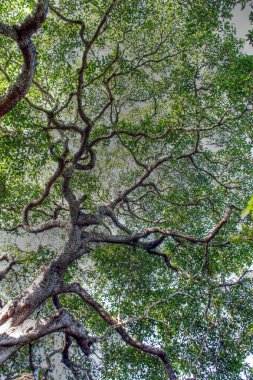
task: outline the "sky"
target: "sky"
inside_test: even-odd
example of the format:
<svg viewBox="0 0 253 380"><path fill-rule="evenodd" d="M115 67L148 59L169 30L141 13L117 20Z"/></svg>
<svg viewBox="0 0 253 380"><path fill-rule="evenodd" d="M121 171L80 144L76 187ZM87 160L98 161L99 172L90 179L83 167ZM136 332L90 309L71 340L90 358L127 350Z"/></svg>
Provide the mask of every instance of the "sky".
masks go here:
<svg viewBox="0 0 253 380"><path fill-rule="evenodd" d="M245 37L249 30L253 28L253 25L250 24L249 17L250 13L252 9L251 9L250 5L247 5L244 10L241 10L241 6L239 5L238 5L233 12L233 17L232 21L236 29L238 37L240 37L245 38ZM247 42L246 41L244 50L246 54L253 55L253 46Z"/></svg>

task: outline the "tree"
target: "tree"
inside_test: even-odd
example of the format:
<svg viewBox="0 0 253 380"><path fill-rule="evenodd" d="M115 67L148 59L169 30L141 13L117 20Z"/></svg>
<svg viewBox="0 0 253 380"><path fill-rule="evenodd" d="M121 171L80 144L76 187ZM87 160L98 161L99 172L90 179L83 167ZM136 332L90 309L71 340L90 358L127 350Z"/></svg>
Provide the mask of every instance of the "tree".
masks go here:
<svg viewBox="0 0 253 380"><path fill-rule="evenodd" d="M241 53L242 42L237 40L229 19L234 1L217 1L111 0L50 1L48 14L46 1L33 2L17 0L1 3L1 88L11 88L1 99L0 162L2 254L1 262L0 364L3 378L29 372L39 379L56 378L52 373L52 358L60 356L68 379L222 379L237 379L249 376L251 370L246 361L252 346L250 316L252 305L252 283L250 273L252 258L251 222L247 221L242 231L238 231L239 217L252 188L252 58ZM31 35L38 54L37 66L33 46L30 66L22 69L22 59L27 57L15 31L25 39L25 49L32 46ZM35 248L24 246L20 242L33 238L40 243ZM62 342L61 348L53 346L53 336Z"/></svg>

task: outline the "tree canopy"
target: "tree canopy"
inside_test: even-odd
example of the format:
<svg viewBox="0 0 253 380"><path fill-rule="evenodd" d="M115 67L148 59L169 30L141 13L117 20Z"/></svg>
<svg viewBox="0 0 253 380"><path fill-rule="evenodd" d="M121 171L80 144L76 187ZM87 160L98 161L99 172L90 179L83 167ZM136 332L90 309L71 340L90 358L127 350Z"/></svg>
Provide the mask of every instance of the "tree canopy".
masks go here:
<svg viewBox="0 0 253 380"><path fill-rule="evenodd" d="M252 191L252 89L253 58L242 52L243 42L237 38L230 20L236 1L104 0L13 0L1 1L0 44L0 216L1 241L0 379L9 379L28 372L37 379L120 380L181 380L192 379L224 380L253 379L248 357L252 351L252 228L250 218L239 220ZM243 216L253 210L251 199Z"/></svg>

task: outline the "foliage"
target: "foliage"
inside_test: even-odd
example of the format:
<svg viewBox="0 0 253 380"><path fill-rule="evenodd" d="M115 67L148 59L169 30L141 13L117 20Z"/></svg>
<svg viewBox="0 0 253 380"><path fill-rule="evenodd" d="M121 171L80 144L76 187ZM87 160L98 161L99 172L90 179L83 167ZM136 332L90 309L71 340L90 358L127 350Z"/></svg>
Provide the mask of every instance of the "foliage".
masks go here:
<svg viewBox="0 0 253 380"><path fill-rule="evenodd" d="M246 360L252 351L252 228L248 223L240 232L240 214L252 190L252 57L242 53L243 41L237 39L229 18L236 2L232 1L106 0L51 0L46 19L32 38L38 55L35 75L27 95L0 120L0 223L2 234L1 279L0 350L1 378L5 379L23 372L32 372L37 379L57 379L55 359L62 378L74 379L133 380L193 379L226 380L251 378L253 372ZM4 35L0 41L0 95L17 79L24 58L15 42ZM0 5L2 23L20 25L35 7L35 1L4 1ZM252 196L243 214L253 212Z"/></svg>

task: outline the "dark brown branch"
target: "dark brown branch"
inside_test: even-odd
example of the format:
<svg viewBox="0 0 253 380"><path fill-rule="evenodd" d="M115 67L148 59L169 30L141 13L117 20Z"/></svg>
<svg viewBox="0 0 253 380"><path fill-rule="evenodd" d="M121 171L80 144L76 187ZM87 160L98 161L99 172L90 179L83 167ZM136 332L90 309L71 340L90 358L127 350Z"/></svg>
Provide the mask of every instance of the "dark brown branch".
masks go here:
<svg viewBox="0 0 253 380"><path fill-rule="evenodd" d="M61 14L60 11L51 5L50 6L50 10L58 16L62 21L73 24L81 26L80 27L80 37L83 43L85 44L86 42L84 38L85 24L83 20L71 19Z"/></svg>
<svg viewBox="0 0 253 380"><path fill-rule="evenodd" d="M43 202L49 195L52 187L56 181L60 176L62 173L65 166L65 163L64 158L60 158L58 162L58 167L53 175L45 186L45 189L43 193L40 197L29 202L25 207L23 211L23 226L26 230L31 231L31 229L29 225L29 212L35 207L43 203ZM54 225L57 224L57 220L49 223Z"/></svg>
<svg viewBox="0 0 253 380"><path fill-rule="evenodd" d="M91 251L81 242L81 231L76 227L69 230L69 239L61 253L54 259L48 265L37 277L26 290L26 291L4 306L0 313L0 366L12 354L18 350L21 344L25 344L34 339L38 339L37 330L31 330L31 334L23 334L22 329L27 327L26 323L29 316L42 304L50 297L59 293L61 289L61 285L65 270L73 261ZM66 329L61 331L69 333L75 338L82 350L82 338L80 335L80 342L78 336L72 330ZM43 319L37 327L41 327L40 331L43 336L48 332L45 326ZM54 325L49 321L47 326L50 330ZM17 334L14 332L20 332Z"/></svg>
<svg viewBox="0 0 253 380"><path fill-rule="evenodd" d="M105 216L109 217L116 227L117 227L128 234L131 234L131 231L123 224L118 220L112 209L111 209L107 207L102 211Z"/></svg>
<svg viewBox="0 0 253 380"><path fill-rule="evenodd" d="M78 284L73 284L68 286L63 290L66 292L71 292L76 294L83 299L83 301L92 307L110 326L114 326L114 330L118 332L122 339L129 345L143 352L150 354L159 358L163 363L170 380L176 380L177 377L171 365L170 361L166 352L162 348L152 346L148 344L140 342L131 337L127 330L121 326L117 326L118 324L118 320L110 315L104 307L100 304L84 289Z"/></svg>
<svg viewBox="0 0 253 380"><path fill-rule="evenodd" d="M82 63L79 71L78 80L77 99L78 107L78 111L80 116L82 120L86 125L86 136L82 144L85 149L87 143L89 135L93 126L93 121L88 117L84 111L83 107L82 96L82 90L84 86L84 77L83 79L84 72L87 67L87 61L89 52L91 48L98 38L103 31L103 28L106 23L109 16L111 12L116 5L120 0L112 0L109 6L106 10L96 30L90 40L86 42L85 47L82 58Z"/></svg>
<svg viewBox="0 0 253 380"><path fill-rule="evenodd" d="M43 128L46 130L54 130L69 131L71 130L77 132L81 135L83 135L84 131L82 128L74 124L68 125L70 124L65 124L62 122L58 120L57 120L53 117L49 117L50 125L46 127ZM51 125L52 124L54 125Z"/></svg>
<svg viewBox="0 0 253 380"><path fill-rule="evenodd" d="M62 361L64 365L68 368L69 368L73 375L76 380L79 380L79 375L75 365L72 361L69 356L69 351L72 344L72 340L69 334L65 334L65 342L62 351Z"/></svg>
<svg viewBox="0 0 253 380"><path fill-rule="evenodd" d="M237 186L233 186L226 184L222 183L216 176L207 170L198 166L194 160L192 156L192 154L190 154L189 157L192 164L196 169L205 173L216 181L215 182L219 183L218 184L226 189L229 189L239 187ZM199 151L198 153L200 153Z"/></svg>
<svg viewBox="0 0 253 380"><path fill-rule="evenodd" d="M0 117L4 116L7 113L16 105L19 100L23 98L28 91L32 83L36 67L36 57L37 55L36 50L31 40L31 36L37 31L45 20L48 10L49 0L38 0L35 10L24 21L21 25L17 26L11 27L0 22L0 33L13 40L17 43L23 57L23 66L20 74L16 80L0 98Z"/></svg>
<svg viewBox="0 0 253 380"><path fill-rule="evenodd" d="M81 324L65 309L61 309L56 314L51 317L45 318L38 320L32 320L26 321L22 324L7 330L1 334L0 345L0 366L3 362L3 358L5 358L9 351L15 352L17 350L22 346L38 339L46 335L56 332L64 332L70 334L77 342L83 353L87 355L90 353L90 346L93 342L93 339L89 337L87 332Z"/></svg>
<svg viewBox="0 0 253 380"><path fill-rule="evenodd" d="M167 161L172 158L171 154L163 157L158 160L146 170L144 174L139 178L136 181L133 185L123 191L117 196L113 199L111 201L108 206L112 208L113 210L116 206L116 205L125 200L128 195L135 190L140 186L141 186L145 179L149 177L152 172L161 165Z"/></svg>
<svg viewBox="0 0 253 380"><path fill-rule="evenodd" d="M222 227L228 220L234 207L235 206L231 205L227 209L223 217L210 233L205 237L198 237L190 235L185 234L181 232L169 229L165 229L157 227L152 227L145 230L141 232L135 234L125 235L107 235L100 233L94 233L89 235L89 241L93 242L102 243L110 243L119 244L134 245L141 241L141 240L149 237L150 235L158 233L161 234L160 239L163 237L170 237L185 240L192 243L199 244L204 244L208 243L213 239L214 239Z"/></svg>
<svg viewBox="0 0 253 380"><path fill-rule="evenodd" d="M92 170L94 168L96 160L96 156L95 151L91 148L88 149L88 151L90 156L90 160L87 165L82 164L81 165L79 161L76 165L76 169L79 170L87 171L88 170ZM83 158L78 159L80 160Z"/></svg>
<svg viewBox="0 0 253 380"><path fill-rule="evenodd" d="M16 226L8 227L0 226L0 230L6 231L10 232L18 230L18 229L23 227L23 224L19 223L21 224L14 225Z"/></svg>
<svg viewBox="0 0 253 380"><path fill-rule="evenodd" d="M150 135L144 132L134 132L126 130L123 130L113 131L109 134L105 136L100 136L91 141L89 145L92 146L100 142L101 141L108 140L114 137L115 136L126 135L132 137L137 138L141 137L150 139L151 140L157 140L165 138L171 130L171 128L168 128L163 134L159 135Z"/></svg>

